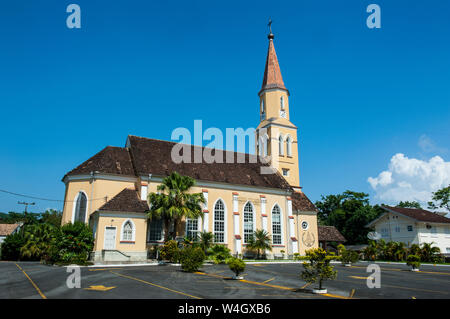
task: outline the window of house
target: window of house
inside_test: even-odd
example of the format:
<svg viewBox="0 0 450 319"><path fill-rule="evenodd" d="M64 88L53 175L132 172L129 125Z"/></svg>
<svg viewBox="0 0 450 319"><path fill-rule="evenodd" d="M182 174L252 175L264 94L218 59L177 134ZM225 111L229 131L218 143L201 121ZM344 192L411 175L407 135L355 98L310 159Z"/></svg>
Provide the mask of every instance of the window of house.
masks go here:
<svg viewBox="0 0 450 319"><path fill-rule="evenodd" d="M388 229L386 228L381 228L381 231L380 229L382 237L388 237Z"/></svg>
<svg viewBox="0 0 450 319"><path fill-rule="evenodd" d="M74 221L77 222L77 221L82 222L84 223L86 219L87 199L86 195L82 192L79 192L79 193L76 200L75 214L75 218Z"/></svg>
<svg viewBox="0 0 450 319"><path fill-rule="evenodd" d="M395 232L399 233L400 231L400 226L395 226Z"/></svg>
<svg viewBox="0 0 450 319"><path fill-rule="evenodd" d="M275 205L272 211L272 240L274 245L280 245L282 244L281 223L281 211L279 206Z"/></svg>
<svg viewBox="0 0 450 319"><path fill-rule="evenodd" d="M284 155L284 146L283 137L281 134L279 137L279 155L282 156Z"/></svg>
<svg viewBox="0 0 450 319"><path fill-rule="evenodd" d="M287 156L292 156L292 139L289 135L288 138L286 140L286 150Z"/></svg>
<svg viewBox="0 0 450 319"><path fill-rule="evenodd" d="M214 241L218 243L223 243L225 240L225 209L224 204L222 200L218 200L215 205L214 210Z"/></svg>
<svg viewBox="0 0 450 319"><path fill-rule="evenodd" d="M128 221L124 224L123 228L122 239L124 241L132 241L133 239L133 226L131 222L129 221Z"/></svg>
<svg viewBox="0 0 450 319"><path fill-rule="evenodd" d="M437 227L435 226L431 226L430 230L432 238L433 237L437 237Z"/></svg>
<svg viewBox="0 0 450 319"><path fill-rule="evenodd" d="M413 231L413 226L412 225L408 225L407 228L408 231Z"/></svg>
<svg viewBox="0 0 450 319"><path fill-rule="evenodd" d="M285 177L289 176L289 169L282 169L282 172L283 176L287 176Z"/></svg>
<svg viewBox="0 0 450 319"><path fill-rule="evenodd" d="M446 253L450 253L450 247L446 247Z"/></svg>
<svg viewBox="0 0 450 319"><path fill-rule="evenodd" d="M186 221L186 237L191 240L193 240L197 238L198 228L198 219L192 219L188 218Z"/></svg>
<svg viewBox="0 0 450 319"><path fill-rule="evenodd" d="M248 243L249 241L253 236L254 229L253 228L254 223L253 222L253 208L249 201L247 203L244 208L244 243Z"/></svg>
<svg viewBox="0 0 450 319"><path fill-rule="evenodd" d="M163 220L161 219L156 219L149 222L148 242L149 241L159 241L163 240Z"/></svg>

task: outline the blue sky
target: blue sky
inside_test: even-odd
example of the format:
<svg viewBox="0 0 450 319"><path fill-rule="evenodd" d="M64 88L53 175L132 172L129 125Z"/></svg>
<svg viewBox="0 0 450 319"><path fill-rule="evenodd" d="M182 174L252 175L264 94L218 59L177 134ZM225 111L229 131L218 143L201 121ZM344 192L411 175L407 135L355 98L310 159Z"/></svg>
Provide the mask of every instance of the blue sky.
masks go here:
<svg viewBox="0 0 450 319"><path fill-rule="evenodd" d="M448 15L450 4L446 1L249 1L38 1L2 2L0 12L0 104L1 108L0 189L54 199L64 199L64 185L61 180L65 173L108 145L123 146L128 134L168 140L176 127L193 128L194 119L202 119L204 128L257 127L259 120L259 102L257 94L261 86L267 49L267 19L271 17L277 53L285 84L290 91L291 121L299 127L300 177L305 192L314 202L323 194L335 194L348 189L370 193L373 202L415 199L405 189L395 198L384 197L367 182L369 177L375 178L383 171L391 170L397 182L402 179L402 169L387 167L395 154L402 153L408 160L397 158L400 164L410 165L412 158L428 167L430 158L438 155L444 162L440 184L446 184L450 142L450 22ZM82 29L66 28L66 6L75 2L81 6ZM366 8L371 2L381 6L381 29L368 29ZM21 210L16 201L25 199L0 193L0 211ZM405 178L420 179L424 190L436 189L436 180L432 177L422 182L422 176L412 173ZM62 204L36 200L35 212L51 207L61 209ZM380 182L385 188L395 183Z"/></svg>

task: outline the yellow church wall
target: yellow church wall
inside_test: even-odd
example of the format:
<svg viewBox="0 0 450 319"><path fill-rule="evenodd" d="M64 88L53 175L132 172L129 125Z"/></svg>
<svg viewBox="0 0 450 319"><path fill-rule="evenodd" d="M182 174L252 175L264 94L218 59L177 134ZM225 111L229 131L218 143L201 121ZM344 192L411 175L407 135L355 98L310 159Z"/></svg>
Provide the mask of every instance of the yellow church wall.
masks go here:
<svg viewBox="0 0 450 319"><path fill-rule="evenodd" d="M313 248L318 248L318 231L317 216L314 214L302 214L300 215L295 215L295 228L298 235L296 235L299 245L299 251L300 255L304 255L306 250ZM308 229L303 230L301 225L304 220L309 223ZM310 240L313 239L312 246Z"/></svg>
<svg viewBox="0 0 450 319"><path fill-rule="evenodd" d="M269 90L262 93L260 97L260 101L264 100L265 107L266 113L266 119L274 117L278 118L280 115L279 111L281 110L281 97L284 96L284 110L286 113L286 118L289 119L289 97L286 91L282 90Z"/></svg>
<svg viewBox="0 0 450 319"><path fill-rule="evenodd" d="M136 218L123 216L119 217L110 215L112 216L100 216L98 220L96 232L96 239L94 249L96 251L102 250L104 247L104 236L106 227L116 227L116 238L115 245L117 250L125 252L142 251L146 251L146 244L147 222L145 218ZM127 220L131 220L134 224L135 228L135 240L129 242L121 241L121 231L123 225Z"/></svg>
<svg viewBox="0 0 450 319"><path fill-rule="evenodd" d="M63 209L62 224L64 224L72 221L72 215L74 211L75 200L79 192L84 192L88 200L86 222L89 222L89 215L94 212L104 204L106 203L105 196L110 200L126 187L135 188L135 182L128 182L112 180L97 179L91 183L89 180L74 180L66 182L66 192L64 208Z"/></svg>

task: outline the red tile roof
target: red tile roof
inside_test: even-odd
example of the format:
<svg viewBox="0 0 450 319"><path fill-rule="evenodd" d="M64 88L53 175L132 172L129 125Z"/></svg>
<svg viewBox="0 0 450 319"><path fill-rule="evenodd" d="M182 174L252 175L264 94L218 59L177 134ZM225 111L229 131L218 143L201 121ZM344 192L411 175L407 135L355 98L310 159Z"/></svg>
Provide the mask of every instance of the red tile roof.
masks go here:
<svg viewBox="0 0 450 319"><path fill-rule="evenodd" d="M308 211L317 212L317 208L315 206L303 192L295 192L291 195L293 210L296 211Z"/></svg>
<svg viewBox="0 0 450 319"><path fill-rule="evenodd" d="M345 242L346 240L344 236L333 226L320 226L319 224L318 229L318 241L328 241Z"/></svg>
<svg viewBox="0 0 450 319"><path fill-rule="evenodd" d="M11 234L12 232L16 230L16 228L20 226L20 224L0 224L0 236L7 236Z"/></svg>
<svg viewBox="0 0 450 319"><path fill-rule="evenodd" d="M126 188L98 209L101 211L110 211L133 212L141 212L146 213L149 209L147 201L140 199L136 190Z"/></svg>
<svg viewBox="0 0 450 319"><path fill-rule="evenodd" d="M89 174L96 171L103 173L111 174L124 175L135 175L134 169L128 149L126 148L107 146L102 150L98 153L81 164L74 169L68 172L66 175L72 175Z"/></svg>
<svg viewBox="0 0 450 319"><path fill-rule="evenodd" d="M401 214L406 216L417 220L422 222L443 223L450 223L450 219L436 213L422 209L407 208L397 207L393 207L385 205L381 207L387 211Z"/></svg>

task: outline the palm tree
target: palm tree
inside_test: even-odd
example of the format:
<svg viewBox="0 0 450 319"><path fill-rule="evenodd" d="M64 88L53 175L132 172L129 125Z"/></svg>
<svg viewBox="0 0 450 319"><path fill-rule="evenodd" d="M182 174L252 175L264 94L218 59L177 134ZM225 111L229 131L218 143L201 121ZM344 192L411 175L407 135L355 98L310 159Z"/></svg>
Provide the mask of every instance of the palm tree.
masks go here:
<svg viewBox="0 0 450 319"><path fill-rule="evenodd" d="M409 249L409 254L411 255L415 255L420 256L421 252L420 246L417 244L412 244L410 248Z"/></svg>
<svg viewBox="0 0 450 319"><path fill-rule="evenodd" d="M21 247L20 251L22 256L25 257L38 260L42 259L48 253L55 236L55 227L49 224L31 224L33 225L28 225L24 231L24 238L25 244Z"/></svg>
<svg viewBox="0 0 450 319"><path fill-rule="evenodd" d="M377 243L377 257L381 259L387 259L386 244L386 242L382 239L380 239Z"/></svg>
<svg viewBox="0 0 450 319"><path fill-rule="evenodd" d="M198 234L198 238L197 238L201 246L205 253L206 255L208 248L210 248L211 247L214 239L214 236L212 232L203 231Z"/></svg>
<svg viewBox="0 0 450 319"><path fill-rule="evenodd" d="M370 239L369 244L364 250L364 257L369 260L375 261L377 257L377 245L376 241Z"/></svg>
<svg viewBox="0 0 450 319"><path fill-rule="evenodd" d="M267 231L263 230L256 230L253 235L249 240L248 245L247 243L247 248L251 250L257 250L257 259L259 259L260 255L260 250L264 250L263 251L267 250L272 251L271 240L270 236Z"/></svg>
<svg viewBox="0 0 450 319"><path fill-rule="evenodd" d="M435 243L433 242L429 243L422 243L422 247L421 249L420 256L422 261L429 262L433 261L433 256L440 253L440 251L439 247L434 246L431 246Z"/></svg>
<svg viewBox="0 0 450 319"><path fill-rule="evenodd" d="M181 222L182 218L190 218L195 219L201 217L203 218L202 203L206 203L202 193L187 193L195 184L195 180L190 177L181 175L174 171L170 176L165 177L160 185L157 186L158 193L150 193L148 197L150 204L150 210L148 216L150 220L154 218L161 218L164 220L165 234L165 241L167 241L169 237L168 233L170 224L173 223L174 229L174 237L176 237L179 223Z"/></svg>
<svg viewBox="0 0 450 319"><path fill-rule="evenodd" d="M395 261L401 261L405 260L406 256L406 251L405 244L402 242L397 242L393 251L393 256Z"/></svg>

